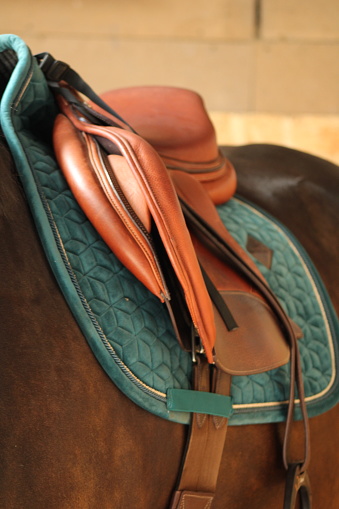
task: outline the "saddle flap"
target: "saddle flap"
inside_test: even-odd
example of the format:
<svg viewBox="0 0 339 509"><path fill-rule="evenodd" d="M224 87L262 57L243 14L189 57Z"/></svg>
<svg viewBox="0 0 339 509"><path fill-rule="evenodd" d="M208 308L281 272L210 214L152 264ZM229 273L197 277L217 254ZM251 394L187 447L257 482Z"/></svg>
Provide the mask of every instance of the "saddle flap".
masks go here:
<svg viewBox="0 0 339 509"><path fill-rule="evenodd" d="M73 109L65 99L60 98L59 103L65 116L59 116L54 129L54 140L56 156L73 192L82 208L105 241L127 268L133 273L159 298L168 304L171 299L162 270L163 257L157 256L157 247L151 238L160 239L167 257L173 272L179 283L194 326L203 343L207 358L212 362L212 352L215 340L215 329L212 307L175 190L163 162L151 146L136 134L119 128L96 125L79 119ZM142 193L144 200L142 215L149 212L152 219L152 227L157 233L151 231L152 237L145 240L145 233L139 226L112 185L113 178L109 174L111 170L101 164L104 157L96 152L98 143L105 138L105 149L112 148L114 173L129 166L128 177L136 180L136 197ZM75 151L74 147L82 136L85 141L86 148L91 152L90 156L85 154L84 144ZM93 185L96 189L96 198L93 198ZM123 157L124 163L116 157ZM123 180L121 175L116 183ZM114 167L116 161L120 162Z"/></svg>
<svg viewBox="0 0 339 509"><path fill-rule="evenodd" d="M163 300L167 292L165 284L160 270L152 252L152 247L142 230L138 227L115 191L110 185L98 146L91 137L81 134L65 115L58 115L55 122L53 137L55 153L67 181L77 201L95 228L123 264L151 291ZM104 193L105 188L109 194Z"/></svg>
<svg viewBox="0 0 339 509"><path fill-rule="evenodd" d="M282 333L280 325L270 307L260 298L253 294L234 291L220 291L222 296L236 321L238 327L231 331L227 330L217 310L215 308L215 319L217 331L214 355L216 365L224 371L232 375L250 375L268 371L284 365L289 361L290 349Z"/></svg>

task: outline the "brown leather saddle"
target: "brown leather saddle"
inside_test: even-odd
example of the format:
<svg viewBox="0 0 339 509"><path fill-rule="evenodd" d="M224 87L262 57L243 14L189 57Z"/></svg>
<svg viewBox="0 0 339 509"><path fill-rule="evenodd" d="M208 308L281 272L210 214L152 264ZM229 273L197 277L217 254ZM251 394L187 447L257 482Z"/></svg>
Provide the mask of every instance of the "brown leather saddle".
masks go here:
<svg viewBox="0 0 339 509"><path fill-rule="evenodd" d="M210 507L213 500L231 407L231 376L260 373L291 362L291 388L283 457L288 476L284 508L293 507L296 493L301 490L305 507L309 507L310 495L307 468L309 460L308 427L297 341L300 331L288 317L252 260L233 239L218 216L215 204L225 202L234 194L236 186L235 172L230 162L218 151L214 130L200 97L192 91L165 87L141 87L111 91L99 98L68 65L55 60L47 53L37 57L50 85L55 91L60 110L55 122L53 138L56 157L74 195L84 212L110 248L127 268L154 294L166 305L180 345L192 353L194 391L173 390L169 399L172 410L192 412L192 421L184 461L170 508L196 509ZM297 385L305 426L304 458L293 459L289 444L293 416L295 383ZM89 98L91 102L85 102L80 92Z"/></svg>

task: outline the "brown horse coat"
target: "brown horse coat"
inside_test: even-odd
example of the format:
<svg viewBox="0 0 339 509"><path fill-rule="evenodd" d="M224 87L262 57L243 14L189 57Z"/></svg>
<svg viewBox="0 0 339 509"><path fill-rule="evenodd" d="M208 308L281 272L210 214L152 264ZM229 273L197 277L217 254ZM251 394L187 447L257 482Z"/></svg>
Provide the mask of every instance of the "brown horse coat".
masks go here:
<svg viewBox="0 0 339 509"><path fill-rule="evenodd" d="M107 377L93 356L62 296L44 255L26 203L5 149L1 146L0 166L1 170L0 213L1 250L0 335L1 340L0 399L0 507L6 509L126 509L165 509L175 485L185 441L186 430L184 426L163 420L142 410L126 398ZM317 158L283 148L259 145L224 149L238 171L240 193L267 210L287 225L306 248L323 278L335 307L339 312L338 275L339 238L337 230L339 213L339 172L337 167ZM281 459L283 424L229 427L213 509L267 509L282 507L285 477ZM312 455L310 473L313 491L314 508L336 509L339 499L339 405L329 412L311 420ZM294 430L297 437L300 427L297 422Z"/></svg>

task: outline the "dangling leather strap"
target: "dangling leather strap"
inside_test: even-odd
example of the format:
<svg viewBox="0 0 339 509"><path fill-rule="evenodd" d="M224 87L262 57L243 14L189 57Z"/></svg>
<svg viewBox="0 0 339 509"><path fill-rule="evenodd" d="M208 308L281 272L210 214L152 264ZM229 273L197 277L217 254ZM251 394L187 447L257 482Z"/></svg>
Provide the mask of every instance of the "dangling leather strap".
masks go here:
<svg viewBox="0 0 339 509"><path fill-rule="evenodd" d="M211 507L216 488L220 464L224 447L228 422L228 418L194 413L192 419L186 452L176 491L171 502L170 509L207 509ZM193 374L195 390L210 392L226 395L230 395L231 381L231 376L212 366L208 365L204 357L198 355Z"/></svg>
<svg viewBox="0 0 339 509"><path fill-rule="evenodd" d="M310 442L306 403L302 378L302 370L299 350L296 344L291 352L291 373L290 398L287 418L286 423L283 451L283 459L287 474L283 509L295 509L298 495L301 509L311 509L312 505L312 496L309 476L307 471L310 461ZM295 385L297 385L300 407L304 422L304 452L303 459L296 462L291 459L292 454L290 450L290 440L292 432L293 422L293 416L295 404Z"/></svg>
<svg viewBox="0 0 339 509"><path fill-rule="evenodd" d="M206 201L202 202L202 198L195 185L195 193L185 193L186 185L181 175L179 180L177 175L173 174L181 198L181 202L186 221L191 231L196 231L199 238L214 250L225 263L235 268L245 278L251 281L257 289L267 301L278 318L288 340L290 353L290 390L283 451L283 461L288 473L285 495L284 509L294 509L297 493L300 493L303 509L309 509L311 505L310 485L307 470L310 459L310 448L309 427L302 375L302 369L297 341L297 334L296 330L282 308L280 304L263 279L239 252L236 245L231 244L220 224L220 220L216 213L212 214L212 210ZM295 397L296 387L298 391L299 403L303 421L303 431L304 451L302 460L296 462L290 449L290 440L294 419ZM222 366L215 356L216 365ZM218 335L215 350L216 352L218 345Z"/></svg>

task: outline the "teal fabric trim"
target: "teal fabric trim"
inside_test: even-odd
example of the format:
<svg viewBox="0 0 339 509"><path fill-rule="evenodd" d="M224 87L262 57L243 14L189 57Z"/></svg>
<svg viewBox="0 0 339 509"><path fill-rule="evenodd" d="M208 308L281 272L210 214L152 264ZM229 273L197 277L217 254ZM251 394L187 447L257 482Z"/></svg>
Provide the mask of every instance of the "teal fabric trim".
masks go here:
<svg viewBox="0 0 339 509"><path fill-rule="evenodd" d="M228 418L232 415L232 397L208 392L190 390L170 389L167 392L167 409L178 412L189 412L213 415Z"/></svg>
<svg viewBox="0 0 339 509"><path fill-rule="evenodd" d="M0 51L12 50L16 52L18 58L18 62L12 74L8 84L1 99L1 119L10 120L11 114L10 106L21 101L20 99L28 85L32 71L32 63L30 50L22 40L13 34L0 35Z"/></svg>

